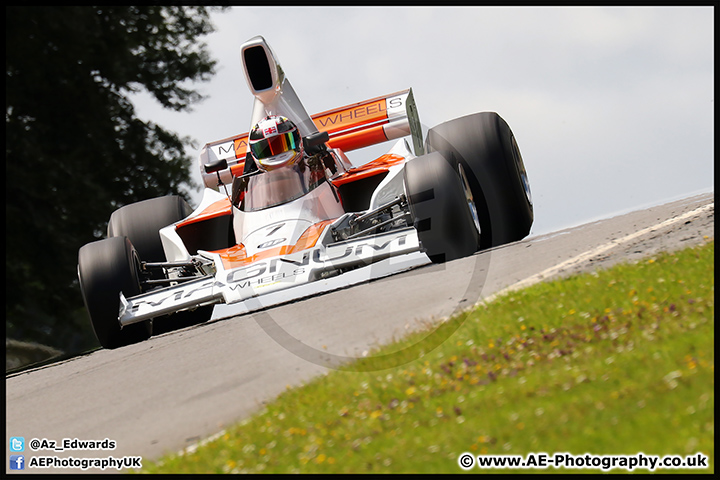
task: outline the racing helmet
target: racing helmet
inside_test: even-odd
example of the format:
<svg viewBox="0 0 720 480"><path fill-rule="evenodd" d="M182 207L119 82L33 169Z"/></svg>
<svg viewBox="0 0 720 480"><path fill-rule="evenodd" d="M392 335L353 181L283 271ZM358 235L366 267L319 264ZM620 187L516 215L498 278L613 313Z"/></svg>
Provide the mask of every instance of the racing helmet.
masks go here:
<svg viewBox="0 0 720 480"><path fill-rule="evenodd" d="M295 124L286 117L271 115L264 118L254 126L249 135L249 147L251 155L259 168L264 171L268 171L295 164L302 158L303 148L299 132Z"/></svg>

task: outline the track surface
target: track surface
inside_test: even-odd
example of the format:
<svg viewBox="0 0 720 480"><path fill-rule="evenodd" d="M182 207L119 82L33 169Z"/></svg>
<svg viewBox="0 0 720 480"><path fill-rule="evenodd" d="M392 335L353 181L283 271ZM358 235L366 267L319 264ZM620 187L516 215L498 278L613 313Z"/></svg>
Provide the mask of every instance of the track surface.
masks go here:
<svg viewBox="0 0 720 480"><path fill-rule="evenodd" d="M77 458L139 456L149 460L188 447L251 414L289 386L297 386L342 361L363 355L371 347L395 338L429 320L435 321L532 276L535 280L607 267L620 261L630 261L665 250L673 250L705 242L705 238L714 238L714 194L710 193L529 239L442 265L427 265L393 276L279 306L153 337L149 341L117 350L100 350L84 356L6 377L6 452L10 436L55 440L69 439L117 441L117 448L111 451L34 452L25 446L26 462L32 456L48 455ZM650 228L679 217L657 229ZM73 474L81 470L58 470ZM40 474L53 470L30 470ZM565 268L553 268L565 262Z"/></svg>

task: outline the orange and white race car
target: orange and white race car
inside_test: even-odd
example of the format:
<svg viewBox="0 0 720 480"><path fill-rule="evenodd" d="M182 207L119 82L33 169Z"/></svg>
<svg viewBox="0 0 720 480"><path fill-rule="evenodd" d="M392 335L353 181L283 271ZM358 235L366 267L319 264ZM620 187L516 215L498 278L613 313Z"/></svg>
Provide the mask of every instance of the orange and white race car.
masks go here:
<svg viewBox="0 0 720 480"><path fill-rule="evenodd" d="M495 112L483 112L451 120L429 129L424 142L411 88L309 116L264 38L255 36L240 47L247 84L255 98L250 132L205 145L199 160L206 189L199 207L193 211L181 197L165 196L125 206L112 213L106 239L87 244L79 250L78 275L83 296L95 334L103 348L115 348L150 338L154 321L188 317L199 323L210 318L213 306L236 304L315 282L406 255L424 255L425 262L445 262L473 254L477 251L521 239L529 233L533 218L533 206L526 172L515 138L507 123ZM391 140L398 140L384 155L366 162L350 162L346 153Z"/></svg>

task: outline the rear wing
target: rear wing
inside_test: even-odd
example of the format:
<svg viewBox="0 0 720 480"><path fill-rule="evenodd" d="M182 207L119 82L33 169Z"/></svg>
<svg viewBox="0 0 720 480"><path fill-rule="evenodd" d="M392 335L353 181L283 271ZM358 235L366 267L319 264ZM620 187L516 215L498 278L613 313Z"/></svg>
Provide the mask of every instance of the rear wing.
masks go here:
<svg viewBox="0 0 720 480"><path fill-rule="evenodd" d="M423 154L423 147L421 127L412 89L402 91L319 113L311 117L318 130L329 133L328 146L345 152L362 148L411 135L415 153L418 156ZM204 183L209 188L218 189L218 173L223 183L228 184L232 182L232 177L242 175L247 151L248 132L206 144L200 155L200 168ZM227 160L227 168L216 173L206 173L204 166L219 160Z"/></svg>

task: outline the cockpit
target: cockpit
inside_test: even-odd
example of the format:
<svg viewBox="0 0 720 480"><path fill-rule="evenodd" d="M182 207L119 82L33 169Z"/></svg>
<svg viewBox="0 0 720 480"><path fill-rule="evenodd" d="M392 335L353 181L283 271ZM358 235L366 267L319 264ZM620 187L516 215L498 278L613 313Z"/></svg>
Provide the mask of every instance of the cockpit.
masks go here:
<svg viewBox="0 0 720 480"><path fill-rule="evenodd" d="M322 164L310 158L288 167L236 178L233 184L233 205L237 206L241 211L252 212L261 210L290 202L307 194L326 181L326 175Z"/></svg>

